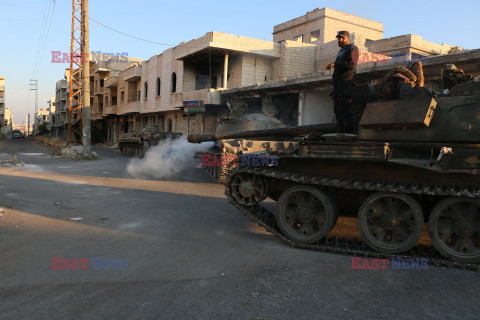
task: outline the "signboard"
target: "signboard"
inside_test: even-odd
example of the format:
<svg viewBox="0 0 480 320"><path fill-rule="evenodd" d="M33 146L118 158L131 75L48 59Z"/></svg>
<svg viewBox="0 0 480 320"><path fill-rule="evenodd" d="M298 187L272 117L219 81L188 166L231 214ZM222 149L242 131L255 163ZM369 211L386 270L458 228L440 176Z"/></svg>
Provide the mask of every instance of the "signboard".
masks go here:
<svg viewBox="0 0 480 320"><path fill-rule="evenodd" d="M193 101L183 101L183 105L185 109L186 112L189 113L205 112L205 108L204 101L202 100L197 100Z"/></svg>

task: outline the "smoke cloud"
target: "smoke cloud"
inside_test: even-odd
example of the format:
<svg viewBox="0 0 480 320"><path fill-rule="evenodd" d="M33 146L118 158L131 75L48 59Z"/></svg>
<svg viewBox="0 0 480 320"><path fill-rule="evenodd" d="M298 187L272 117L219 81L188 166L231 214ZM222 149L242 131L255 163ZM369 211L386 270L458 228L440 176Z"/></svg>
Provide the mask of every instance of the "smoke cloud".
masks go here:
<svg viewBox="0 0 480 320"><path fill-rule="evenodd" d="M185 137L179 139L169 139L161 141L158 145L150 148L142 159L138 158L135 158L131 160L127 167L127 172L136 178L146 178L150 177L159 178L165 178L173 176L183 170L196 165L194 158L195 152L205 152L215 144L210 142L199 144L190 144Z"/></svg>

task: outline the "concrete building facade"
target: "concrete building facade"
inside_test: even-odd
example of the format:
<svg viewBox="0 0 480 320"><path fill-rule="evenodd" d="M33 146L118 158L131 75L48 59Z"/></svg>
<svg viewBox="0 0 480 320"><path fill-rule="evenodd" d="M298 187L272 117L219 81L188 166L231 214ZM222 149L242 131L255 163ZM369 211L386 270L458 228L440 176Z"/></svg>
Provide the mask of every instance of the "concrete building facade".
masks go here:
<svg viewBox="0 0 480 320"><path fill-rule="evenodd" d="M4 133L5 131L5 84L5 78L0 76L0 133Z"/></svg>

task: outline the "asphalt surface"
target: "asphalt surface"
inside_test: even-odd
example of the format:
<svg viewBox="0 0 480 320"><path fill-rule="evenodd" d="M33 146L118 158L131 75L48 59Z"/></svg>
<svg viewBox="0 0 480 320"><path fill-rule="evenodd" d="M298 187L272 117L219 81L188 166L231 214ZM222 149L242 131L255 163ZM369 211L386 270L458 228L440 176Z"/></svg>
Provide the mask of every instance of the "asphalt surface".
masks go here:
<svg viewBox="0 0 480 320"><path fill-rule="evenodd" d="M201 169L192 167L166 179L135 180L126 170L129 159L121 156L117 150L95 148L101 159L77 161L56 158L51 149L23 140L0 140L0 163L17 157L17 163L0 169L0 319L373 319L480 319L479 291L480 273L429 266L427 270L352 270L352 257L289 248L252 223L228 204L223 194L223 185L213 184ZM52 260L55 256L64 259L89 259L88 269L52 269ZM118 264L113 268L109 259L126 262L128 266ZM98 261L94 270L93 259L103 259L100 269ZM73 217L84 217L83 221L68 221Z"/></svg>

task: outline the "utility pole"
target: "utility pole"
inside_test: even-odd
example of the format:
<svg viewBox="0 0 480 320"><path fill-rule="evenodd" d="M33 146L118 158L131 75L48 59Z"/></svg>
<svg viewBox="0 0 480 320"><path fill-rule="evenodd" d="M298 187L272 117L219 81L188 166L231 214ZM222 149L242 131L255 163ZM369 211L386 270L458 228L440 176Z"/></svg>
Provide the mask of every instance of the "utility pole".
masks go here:
<svg viewBox="0 0 480 320"><path fill-rule="evenodd" d="M89 64L90 60L89 47L89 21L88 0L82 0L82 7L81 5L82 13L82 71L83 77L82 81L83 93L83 133L82 141L84 149L84 153L90 154L91 144L91 137L90 96L90 68Z"/></svg>
<svg viewBox="0 0 480 320"><path fill-rule="evenodd" d="M35 101L34 118L34 126L35 124L35 119L37 118L38 108L38 80L35 80L31 79L30 82L30 91L35 91ZM35 131L34 129L33 131Z"/></svg>
<svg viewBox="0 0 480 320"><path fill-rule="evenodd" d="M89 51L89 29L88 0L72 0L72 16L70 58L69 87L68 138L68 146L81 141L83 146L83 152L89 154L91 146L91 131L90 108L90 77L89 62L90 58ZM75 112L78 118L72 116Z"/></svg>

